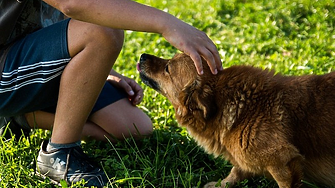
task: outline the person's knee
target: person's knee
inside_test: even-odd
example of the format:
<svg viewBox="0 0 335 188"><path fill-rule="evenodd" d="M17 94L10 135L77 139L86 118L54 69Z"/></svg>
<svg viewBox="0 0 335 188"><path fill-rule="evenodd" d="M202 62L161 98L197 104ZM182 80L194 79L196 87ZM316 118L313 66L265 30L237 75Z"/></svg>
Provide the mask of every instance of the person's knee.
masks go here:
<svg viewBox="0 0 335 188"><path fill-rule="evenodd" d="M109 51L110 53L115 54L119 54L122 48L124 40L124 34L123 30L119 30L95 25L93 29L94 31L92 32L95 44Z"/></svg>
<svg viewBox="0 0 335 188"><path fill-rule="evenodd" d="M139 131L139 135L142 136L147 137L145 136L150 136L153 132L153 125L151 119L147 116L143 117L142 119L137 126L137 130ZM136 124L135 125L136 127Z"/></svg>
<svg viewBox="0 0 335 188"><path fill-rule="evenodd" d="M124 34L123 30L112 29L104 27L98 26L97 30L96 31L96 36L99 37L99 41L96 42L99 44L103 44L105 48L110 50L113 53L117 53L118 55L122 48L124 40Z"/></svg>
<svg viewBox="0 0 335 188"><path fill-rule="evenodd" d="M116 58L120 52L122 48L124 40L124 34L123 30L114 29L75 20L71 20L69 24L68 35L69 50L72 57L74 56L86 48L96 51L96 54L106 53L106 55L110 55L114 58Z"/></svg>

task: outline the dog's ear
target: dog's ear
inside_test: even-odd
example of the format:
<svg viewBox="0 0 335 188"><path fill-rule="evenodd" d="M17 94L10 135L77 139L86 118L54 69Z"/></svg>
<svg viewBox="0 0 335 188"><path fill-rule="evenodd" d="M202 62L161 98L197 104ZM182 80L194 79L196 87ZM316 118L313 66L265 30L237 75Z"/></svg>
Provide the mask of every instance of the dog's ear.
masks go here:
<svg viewBox="0 0 335 188"><path fill-rule="evenodd" d="M187 84L181 92L179 96L180 97L180 101L183 103L185 108L181 109L178 109L179 113L185 114L187 110L190 113L196 114L197 113L201 113L200 115L206 120L208 120L215 116L217 112L217 106L215 102L214 92L210 86L209 84L202 84L200 78L199 78L194 81L194 82Z"/></svg>

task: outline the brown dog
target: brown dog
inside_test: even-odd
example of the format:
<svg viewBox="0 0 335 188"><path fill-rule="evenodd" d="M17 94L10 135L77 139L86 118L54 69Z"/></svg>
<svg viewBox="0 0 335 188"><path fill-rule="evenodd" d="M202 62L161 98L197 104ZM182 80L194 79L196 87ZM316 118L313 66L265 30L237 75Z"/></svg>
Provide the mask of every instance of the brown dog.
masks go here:
<svg viewBox="0 0 335 188"><path fill-rule="evenodd" d="M233 66L222 71L215 75L211 74L208 66L204 63L204 75L198 75L193 62L187 55L178 54L170 60L163 59L150 55L142 54L138 68L143 82L167 97L174 107L176 112L176 117L179 124L187 128L190 134L208 153L223 157L231 162L234 166L229 175L221 183L221 187L225 187L227 183L231 186L240 181L255 175L267 175L275 179L280 188L291 188L300 187L302 179L320 185L328 187L335 187L335 72L320 76L313 75L301 76L288 76L276 75L272 72L248 66ZM204 187L215 187L216 182L209 183Z"/></svg>

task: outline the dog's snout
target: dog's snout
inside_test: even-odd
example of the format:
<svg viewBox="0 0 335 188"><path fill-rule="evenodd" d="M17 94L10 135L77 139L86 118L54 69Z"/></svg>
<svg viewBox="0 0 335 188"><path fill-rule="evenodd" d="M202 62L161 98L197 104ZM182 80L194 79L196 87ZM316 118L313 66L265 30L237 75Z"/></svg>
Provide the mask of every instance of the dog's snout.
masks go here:
<svg viewBox="0 0 335 188"><path fill-rule="evenodd" d="M140 62L145 62L148 58L148 54L145 54L145 53L141 55L140 58Z"/></svg>

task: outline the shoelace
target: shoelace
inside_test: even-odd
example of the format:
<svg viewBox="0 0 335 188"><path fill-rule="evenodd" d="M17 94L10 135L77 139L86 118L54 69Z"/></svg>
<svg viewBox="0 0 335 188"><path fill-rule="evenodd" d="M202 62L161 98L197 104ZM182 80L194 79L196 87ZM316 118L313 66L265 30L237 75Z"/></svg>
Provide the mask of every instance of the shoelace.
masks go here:
<svg viewBox="0 0 335 188"><path fill-rule="evenodd" d="M81 161L83 167L90 167L92 171L96 168L91 164L95 163L89 158L87 156L81 149L77 149L77 147L75 147L70 149L67 155L65 171L63 177L64 181L65 179L67 183L68 182L67 177L69 168L70 158L70 157L73 152L73 150L77 150L75 151L79 153L79 154L83 160L82 163ZM90 169L85 169L88 170Z"/></svg>
<svg viewBox="0 0 335 188"><path fill-rule="evenodd" d="M67 179L67 177L69 166L70 155L72 151L72 150L71 148L67 155L66 165L65 172L63 178L66 182L68 182Z"/></svg>

